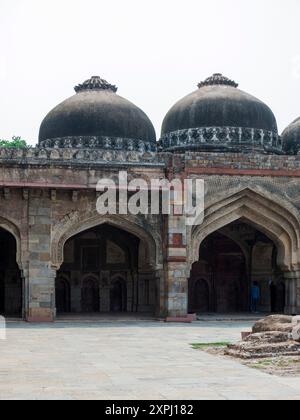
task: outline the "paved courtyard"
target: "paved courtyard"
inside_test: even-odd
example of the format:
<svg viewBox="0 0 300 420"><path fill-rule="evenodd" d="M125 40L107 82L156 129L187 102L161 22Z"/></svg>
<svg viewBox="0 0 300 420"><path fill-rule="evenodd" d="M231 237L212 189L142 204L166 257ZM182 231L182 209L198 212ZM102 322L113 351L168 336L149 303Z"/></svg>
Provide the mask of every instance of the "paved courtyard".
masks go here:
<svg viewBox="0 0 300 420"><path fill-rule="evenodd" d="M190 325L169 324L145 322L70 323L58 323L51 325L31 325L23 323L10 323L6 341L0 341L0 399L184 399L300 399L300 378L284 378L274 377L248 368L234 361L193 350L189 344L202 342L237 341L240 335L240 331L249 329L251 325L249 321L233 322L201 322Z"/></svg>

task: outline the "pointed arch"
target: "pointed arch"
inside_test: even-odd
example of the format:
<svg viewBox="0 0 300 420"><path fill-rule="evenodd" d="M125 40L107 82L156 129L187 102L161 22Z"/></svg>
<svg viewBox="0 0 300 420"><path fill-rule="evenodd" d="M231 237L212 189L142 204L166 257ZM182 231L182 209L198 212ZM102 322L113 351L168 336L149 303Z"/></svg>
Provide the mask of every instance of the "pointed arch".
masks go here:
<svg viewBox="0 0 300 420"><path fill-rule="evenodd" d="M211 307L210 296L211 292L209 282L202 277L196 279L190 284L189 297L189 305L192 312L199 313L208 313Z"/></svg>
<svg viewBox="0 0 300 420"><path fill-rule="evenodd" d="M0 217L0 227L9 233L13 236L16 242L16 261L18 265L21 270L23 269L22 264L22 257L21 240L21 236L20 231L16 224L3 217Z"/></svg>
<svg viewBox="0 0 300 420"><path fill-rule="evenodd" d="M22 250L26 247L25 237L23 240L24 247L22 247L22 239L20 230L16 223L3 217L0 217L0 227L4 234L8 234L9 238L5 245L11 254L8 258L13 257L13 267L9 267L8 271L13 275L13 281L6 276L6 268L4 268L4 272L2 272L0 282L1 294L0 298L1 314L10 315L23 317L25 313L25 308L26 304L25 299L28 288L28 278L25 278L24 271L24 256L22 259ZM13 245L9 242L14 241ZM9 248L11 244L12 248ZM7 260L5 264L6 266Z"/></svg>
<svg viewBox="0 0 300 420"><path fill-rule="evenodd" d="M128 216L117 216L113 215L105 216L99 215L96 210L87 215L76 212L66 216L63 220L53 227L51 245L51 258L53 267L57 269L62 265L64 258L64 245L70 238L78 234L98 226L106 224L115 227L132 234L139 238L145 247L146 253L146 258L150 267L155 269L162 263L160 250L161 248L161 241L157 235L155 236L152 231L150 234L150 228L146 230L146 225L143 221L136 217Z"/></svg>
<svg viewBox="0 0 300 420"><path fill-rule="evenodd" d="M56 278L55 287L55 295L56 309L58 313L69 313L71 310L71 290L70 279L65 275L61 275Z"/></svg>
<svg viewBox="0 0 300 420"><path fill-rule="evenodd" d="M82 281L81 290L81 308L82 312L87 313L96 313L100 311L100 296L99 281L96 280L94 276L88 276Z"/></svg>
<svg viewBox="0 0 300 420"><path fill-rule="evenodd" d="M111 281L110 290L110 311L113 312L127 312L127 305L128 303L127 298L128 294L127 287L127 282L123 275L119 275L117 274L112 277Z"/></svg>
<svg viewBox="0 0 300 420"><path fill-rule="evenodd" d="M277 245L278 251L278 264L283 270L287 271L298 270L300 267L300 226L298 218L291 209L281 205L281 200L274 201L267 197L247 188L235 194L209 204L206 209L204 222L202 225L194 227L191 233L190 265L197 261L200 247L204 239L214 232L240 219L248 223L266 235Z"/></svg>

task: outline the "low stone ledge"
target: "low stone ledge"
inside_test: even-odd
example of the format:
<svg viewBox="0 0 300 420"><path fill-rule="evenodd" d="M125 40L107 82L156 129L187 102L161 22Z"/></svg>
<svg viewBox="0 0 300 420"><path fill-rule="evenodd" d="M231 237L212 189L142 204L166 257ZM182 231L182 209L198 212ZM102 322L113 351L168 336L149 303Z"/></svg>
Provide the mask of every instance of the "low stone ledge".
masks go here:
<svg viewBox="0 0 300 420"><path fill-rule="evenodd" d="M55 320L51 317L28 317L26 320L26 322L31 323L53 323L54 321Z"/></svg>
<svg viewBox="0 0 300 420"><path fill-rule="evenodd" d="M166 323L182 323L191 324L193 322L191 318L187 317L170 317L166 318Z"/></svg>

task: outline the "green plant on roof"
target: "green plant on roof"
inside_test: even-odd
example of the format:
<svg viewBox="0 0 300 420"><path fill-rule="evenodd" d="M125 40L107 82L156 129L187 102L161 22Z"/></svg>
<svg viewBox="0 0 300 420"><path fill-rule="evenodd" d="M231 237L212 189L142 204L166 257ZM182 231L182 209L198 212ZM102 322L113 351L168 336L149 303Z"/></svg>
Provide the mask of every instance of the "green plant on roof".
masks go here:
<svg viewBox="0 0 300 420"><path fill-rule="evenodd" d="M28 146L27 142L20 137L19 136L15 136L10 140L0 140L0 148L19 148L17 149L23 148L27 148Z"/></svg>

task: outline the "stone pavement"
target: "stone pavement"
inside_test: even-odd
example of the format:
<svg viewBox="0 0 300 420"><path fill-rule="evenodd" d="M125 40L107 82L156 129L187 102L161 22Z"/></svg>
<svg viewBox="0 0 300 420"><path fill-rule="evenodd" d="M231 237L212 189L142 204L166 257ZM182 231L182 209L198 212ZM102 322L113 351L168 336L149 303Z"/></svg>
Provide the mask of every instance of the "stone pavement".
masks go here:
<svg viewBox="0 0 300 420"><path fill-rule="evenodd" d="M156 322L115 322L83 324L79 323L62 323L42 325L31 325L23 323L9 323L6 341L0 341L0 399L124 399L218 399L222 400L255 399L300 399L300 378L284 378L274 377L248 368L235 361L193 350L190 343L225 341L238 341L241 331L250 328L251 322L225 322L200 322L190 325L167 324Z"/></svg>

